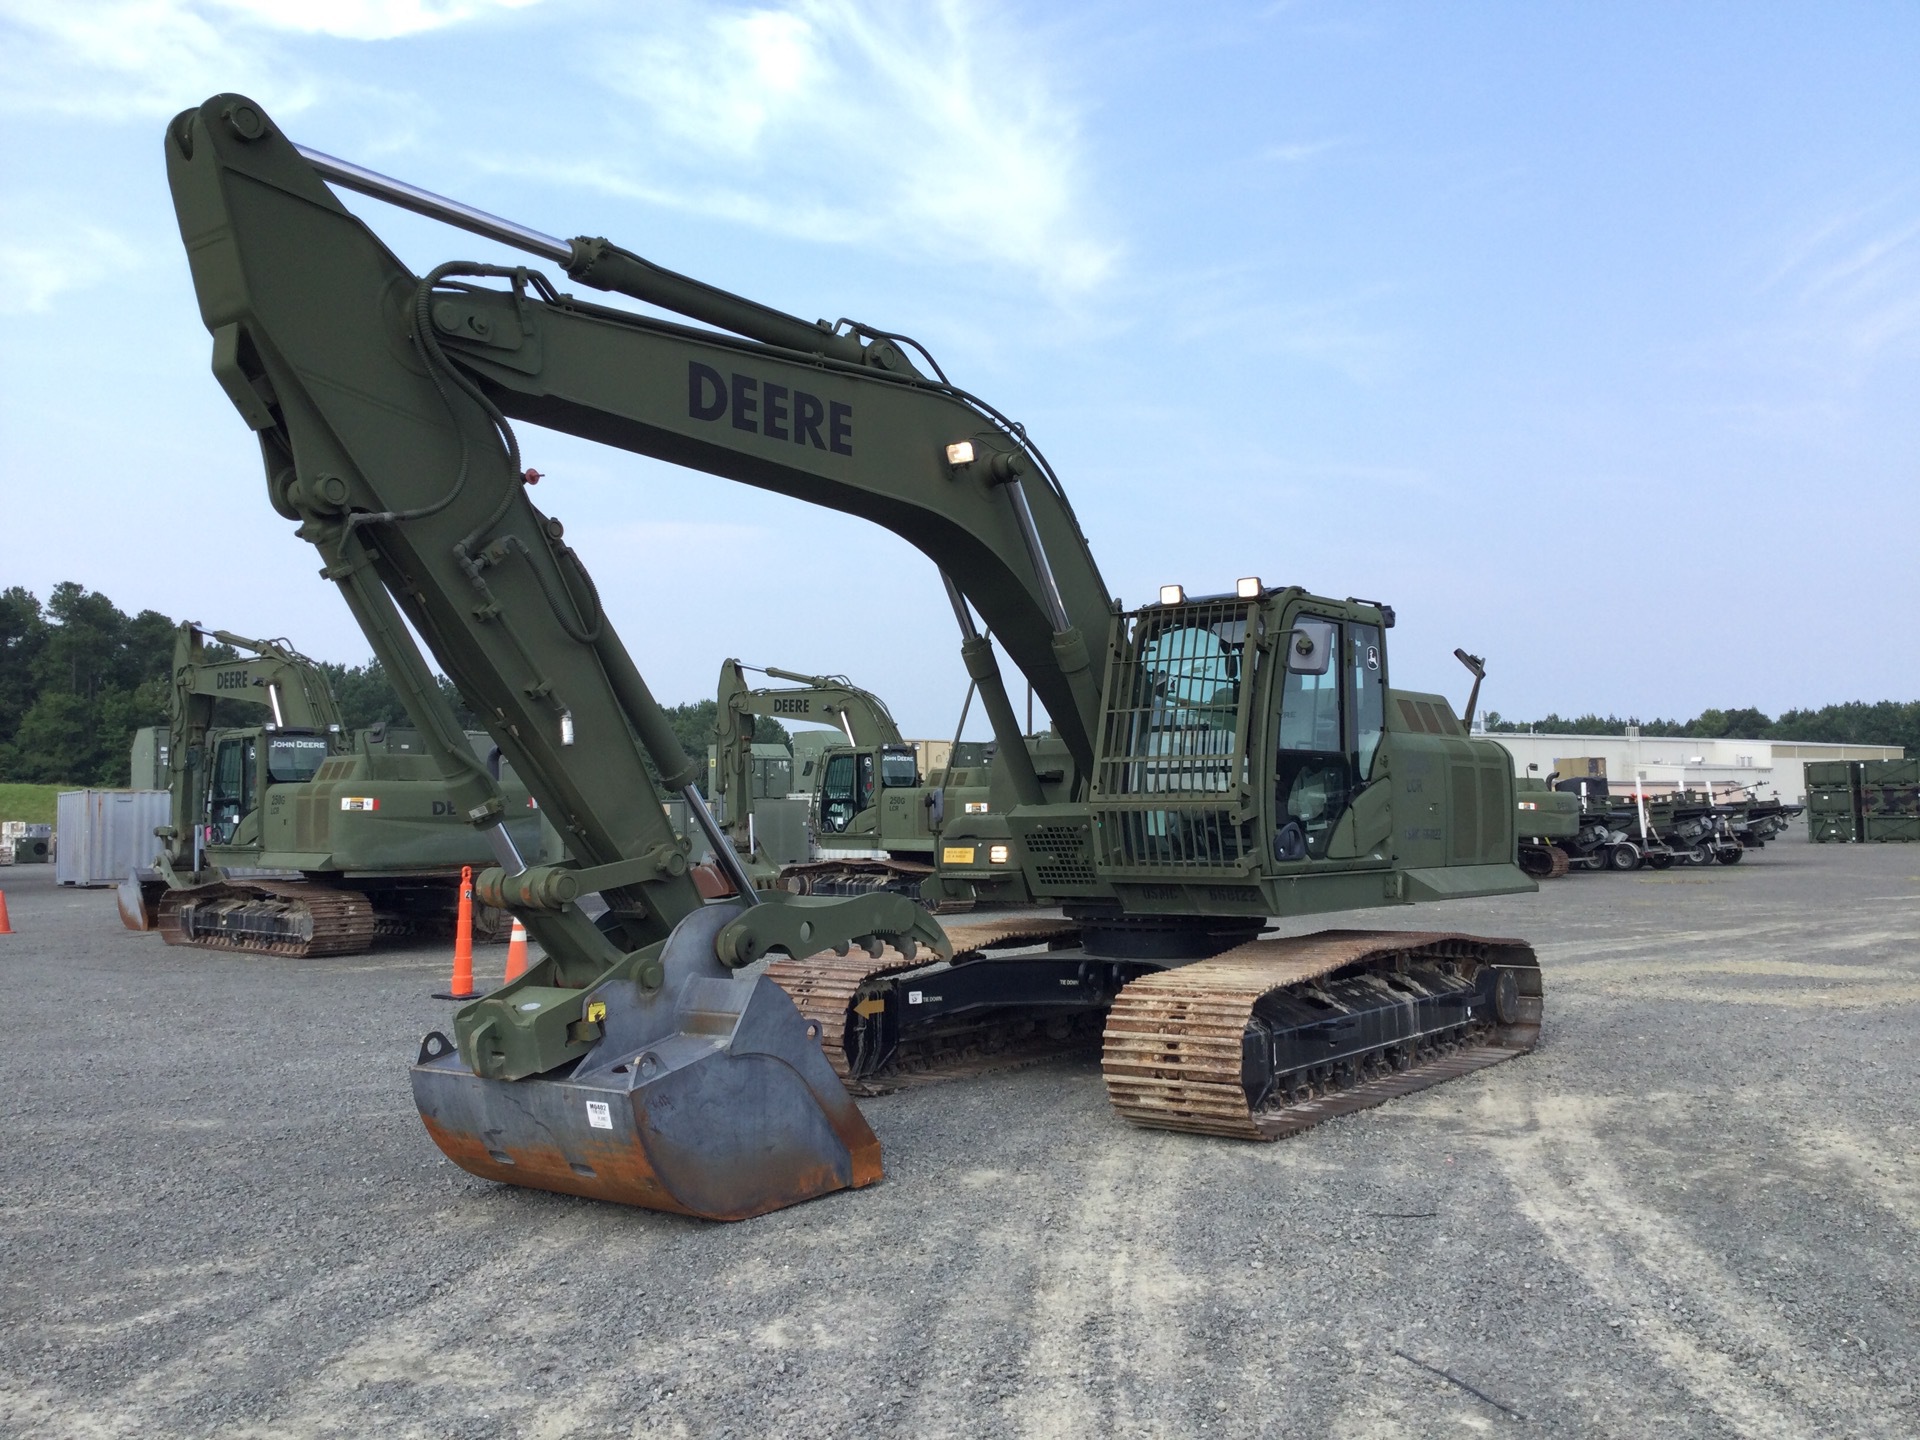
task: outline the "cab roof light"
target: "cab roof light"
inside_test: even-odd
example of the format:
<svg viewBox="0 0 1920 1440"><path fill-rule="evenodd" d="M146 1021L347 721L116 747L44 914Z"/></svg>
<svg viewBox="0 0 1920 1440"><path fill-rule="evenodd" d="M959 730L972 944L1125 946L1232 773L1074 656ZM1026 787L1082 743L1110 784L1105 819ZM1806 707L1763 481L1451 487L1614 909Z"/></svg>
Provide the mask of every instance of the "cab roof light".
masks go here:
<svg viewBox="0 0 1920 1440"><path fill-rule="evenodd" d="M1260 597L1264 589L1261 579L1255 575L1238 579L1236 583L1236 594L1238 598L1247 599L1255 599Z"/></svg>
<svg viewBox="0 0 1920 1440"><path fill-rule="evenodd" d="M1177 605L1185 602L1185 594L1183 586L1178 584L1170 584L1159 587L1159 600L1162 605Z"/></svg>

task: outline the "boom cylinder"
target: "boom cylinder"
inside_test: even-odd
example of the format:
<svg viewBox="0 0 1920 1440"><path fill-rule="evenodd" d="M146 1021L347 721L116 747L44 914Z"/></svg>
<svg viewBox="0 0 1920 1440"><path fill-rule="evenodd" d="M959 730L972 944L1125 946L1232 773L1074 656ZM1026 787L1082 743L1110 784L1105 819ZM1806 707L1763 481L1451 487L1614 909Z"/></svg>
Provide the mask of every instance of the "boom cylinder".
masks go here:
<svg viewBox="0 0 1920 1440"><path fill-rule="evenodd" d="M1024 741L1021 725L1012 706L990 641L979 633L963 595L943 569L941 576L963 635L962 658L1000 744L996 758L1005 767L1021 804L1036 805L1044 802L1040 784Z"/></svg>
<svg viewBox="0 0 1920 1440"><path fill-rule="evenodd" d="M571 278L600 289L616 292L764 343L859 364L865 359L865 348L859 340L661 267L602 238L583 237L567 241L306 146L294 147L329 182L563 265Z"/></svg>

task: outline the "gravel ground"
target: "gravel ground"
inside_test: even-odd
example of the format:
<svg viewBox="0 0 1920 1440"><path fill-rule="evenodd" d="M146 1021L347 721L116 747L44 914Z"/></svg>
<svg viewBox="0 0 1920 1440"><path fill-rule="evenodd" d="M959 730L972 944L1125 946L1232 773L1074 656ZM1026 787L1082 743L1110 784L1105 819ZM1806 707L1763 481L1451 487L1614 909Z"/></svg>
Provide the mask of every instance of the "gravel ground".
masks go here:
<svg viewBox="0 0 1920 1440"><path fill-rule="evenodd" d="M1316 921L1458 928L1532 938L1546 970L1547 1026L1535 1055L1264 1147L1130 1130L1109 1113L1095 1065L1062 1063L865 1101L888 1156L885 1183L728 1227L483 1183L441 1159L414 1117L405 1070L422 1032L446 1021L437 948L312 963L186 953L120 930L111 892L60 890L47 866L0 871L17 934L0 940L13 1037L0 1054L7 1154L0 1186L0 1434L43 1436L885 1436L1328 1435L1911 1436L1919 1432L1920 1089L1920 847L1812 847L1792 837L1735 868L1569 877L1533 896Z"/></svg>

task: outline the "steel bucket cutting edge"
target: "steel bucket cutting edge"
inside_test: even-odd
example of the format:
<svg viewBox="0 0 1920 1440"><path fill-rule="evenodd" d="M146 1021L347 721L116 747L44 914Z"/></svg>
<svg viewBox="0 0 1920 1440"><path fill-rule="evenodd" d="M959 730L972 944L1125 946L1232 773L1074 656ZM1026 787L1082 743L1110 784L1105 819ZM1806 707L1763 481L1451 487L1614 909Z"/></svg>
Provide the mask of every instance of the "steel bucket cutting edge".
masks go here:
<svg viewBox="0 0 1920 1440"><path fill-rule="evenodd" d="M429 1035L411 1075L416 1104L431 1138L455 1164L486 1179L717 1220L745 1219L839 1190L872 1184L882 1177L880 1143L832 1070L807 1022L784 991L768 979L733 977L716 960L712 937L739 912L736 905L714 905L688 916L670 936L662 956L666 983L650 996L630 981L609 981L582 996L607 1004L602 1039L573 1068L513 1082L474 1076L444 1036Z"/></svg>
<svg viewBox="0 0 1920 1440"><path fill-rule="evenodd" d="M119 886L117 892L118 908L123 925L130 930L143 932L153 930L157 923L157 912L154 900L165 888L164 884L150 881L142 883L138 871L132 871Z"/></svg>

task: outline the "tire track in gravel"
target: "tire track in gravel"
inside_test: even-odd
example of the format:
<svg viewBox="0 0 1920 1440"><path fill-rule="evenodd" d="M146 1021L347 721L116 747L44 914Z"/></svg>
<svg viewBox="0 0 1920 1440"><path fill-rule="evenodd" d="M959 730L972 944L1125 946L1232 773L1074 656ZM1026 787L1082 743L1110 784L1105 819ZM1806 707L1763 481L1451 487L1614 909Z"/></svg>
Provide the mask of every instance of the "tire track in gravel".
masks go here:
<svg viewBox="0 0 1920 1440"><path fill-rule="evenodd" d="M1122 1375L1145 1393L1173 1397L1179 1377L1193 1373L1180 1307L1194 1284L1181 1274L1164 1242L1164 1229L1182 1209L1178 1200L1190 1147L1166 1137L1132 1129L1095 1161L1072 1194L1063 1222L1050 1232L1033 1270L1024 1392L1031 1398L1021 1414L1021 1433L1035 1440L1069 1440L1073 1437L1162 1433L1165 1415L1139 1413L1128 1388L1075 1375L1076 1368L1098 1370L1107 1380Z"/></svg>
<svg viewBox="0 0 1920 1440"><path fill-rule="evenodd" d="M497 1344L489 1343L482 1354L459 1337L473 1329L476 1300L468 1279L454 1293L430 1295L358 1330L351 1342L325 1353L308 1375L286 1384L266 1432L276 1436L365 1435L366 1417L357 1393L363 1385L395 1384L434 1394L449 1408L473 1396L488 1396L497 1410L501 1375ZM193 1399L273 1383L256 1371L261 1352L308 1343L315 1314L349 1312L352 1298L371 1280L392 1274L389 1256L378 1252L236 1316L207 1334L185 1352L112 1391L94 1394L79 1408L71 1391L57 1392L60 1436L140 1437L176 1431L179 1417ZM490 1248L493 1257L513 1273L537 1273L543 1262L565 1255L580 1244L585 1226L578 1221L515 1236L510 1244ZM380 1422L382 1435L438 1434L436 1426L395 1417ZM231 1422L196 1423L214 1434L231 1428ZM0 1418L25 1420L7 1403ZM19 1434L54 1433L23 1427ZM195 1301L182 1297L183 1310Z"/></svg>
<svg viewBox="0 0 1920 1440"><path fill-rule="evenodd" d="M1657 1210L1635 1198L1633 1185L1610 1157L1619 1148L1594 1133L1593 1118L1624 1103L1570 1097L1533 1101L1521 1116L1479 1115L1479 1141L1509 1177L1517 1204L1556 1255L1623 1321L1623 1335L1654 1354L1684 1388L1713 1410L1736 1435L1763 1440L1803 1440L1816 1435L1903 1437L1908 1431L1888 1418L1892 1396L1859 1395L1853 1404L1844 1399L1853 1387L1835 1375L1803 1344L1750 1301L1715 1259ZM1708 1324L1690 1329L1669 1316L1680 1302L1710 1311Z"/></svg>
<svg viewBox="0 0 1920 1440"><path fill-rule="evenodd" d="M1896 1151L1861 1133L1829 1123L1817 1131L1795 1132L1790 1141L1815 1171L1840 1172L1855 1189L1911 1229L1920 1232L1920 1159L1908 1151Z"/></svg>

